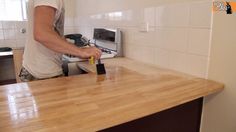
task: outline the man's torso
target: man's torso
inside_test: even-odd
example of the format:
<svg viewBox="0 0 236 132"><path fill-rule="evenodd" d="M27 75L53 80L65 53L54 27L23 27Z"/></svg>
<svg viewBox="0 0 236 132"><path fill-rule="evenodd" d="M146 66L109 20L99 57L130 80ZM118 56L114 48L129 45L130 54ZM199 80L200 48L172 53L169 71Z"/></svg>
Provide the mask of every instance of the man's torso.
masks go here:
<svg viewBox="0 0 236 132"><path fill-rule="evenodd" d="M34 40L33 32L34 8L37 6L44 6L42 5L50 6L56 9L56 12L53 25L54 25L54 30L61 36L63 36L64 32L64 6L63 0L30 0L28 4L28 29L27 42L26 42L24 55L23 62L23 67L36 78L48 78L62 74L62 70L61 66L62 62L62 58L61 60L62 55L49 49L43 45Z"/></svg>

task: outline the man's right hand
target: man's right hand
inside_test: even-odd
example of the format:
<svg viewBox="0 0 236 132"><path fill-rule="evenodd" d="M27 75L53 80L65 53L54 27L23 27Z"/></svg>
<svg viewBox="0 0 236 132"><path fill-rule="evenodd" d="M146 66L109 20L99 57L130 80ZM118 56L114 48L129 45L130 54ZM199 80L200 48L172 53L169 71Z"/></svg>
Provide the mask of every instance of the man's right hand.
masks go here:
<svg viewBox="0 0 236 132"><path fill-rule="evenodd" d="M84 47L86 48L81 48L82 53L80 57L83 59L87 59L91 57L93 57L97 60L101 57L102 53L103 52L99 49L95 47Z"/></svg>

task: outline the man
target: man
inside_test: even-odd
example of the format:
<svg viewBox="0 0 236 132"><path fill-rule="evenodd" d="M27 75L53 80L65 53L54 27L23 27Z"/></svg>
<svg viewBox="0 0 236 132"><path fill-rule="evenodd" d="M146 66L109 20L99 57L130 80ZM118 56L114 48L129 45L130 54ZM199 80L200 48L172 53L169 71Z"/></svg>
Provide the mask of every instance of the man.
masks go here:
<svg viewBox="0 0 236 132"><path fill-rule="evenodd" d="M63 74L61 66L62 64L62 54L70 54L76 56L80 58L88 58L93 56L95 59L99 59L101 55L101 51L95 47L83 48L79 48L74 45L69 43L63 37L64 33L64 4L63 0L29 0L28 7L28 31L27 42L25 48L23 59L23 67L20 74L21 81L29 81L49 78L61 76Z"/></svg>

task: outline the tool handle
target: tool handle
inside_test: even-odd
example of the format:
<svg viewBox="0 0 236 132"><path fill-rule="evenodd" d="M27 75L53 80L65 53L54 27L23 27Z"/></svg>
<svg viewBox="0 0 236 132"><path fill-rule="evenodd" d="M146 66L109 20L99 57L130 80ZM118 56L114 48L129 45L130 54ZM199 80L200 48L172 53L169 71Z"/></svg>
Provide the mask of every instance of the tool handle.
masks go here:
<svg viewBox="0 0 236 132"><path fill-rule="evenodd" d="M101 64L101 59L98 59L98 64Z"/></svg>
<svg viewBox="0 0 236 132"><path fill-rule="evenodd" d="M94 57L93 56L89 58L89 64L93 65L95 62Z"/></svg>
<svg viewBox="0 0 236 132"><path fill-rule="evenodd" d="M91 57L89 60L90 64L94 64L94 57ZM98 60L98 64L101 64L101 59L99 58ZM100 47L97 45L96 46L96 42L95 40L94 46L98 48ZM91 45L90 40L87 45L90 47L91 47Z"/></svg>

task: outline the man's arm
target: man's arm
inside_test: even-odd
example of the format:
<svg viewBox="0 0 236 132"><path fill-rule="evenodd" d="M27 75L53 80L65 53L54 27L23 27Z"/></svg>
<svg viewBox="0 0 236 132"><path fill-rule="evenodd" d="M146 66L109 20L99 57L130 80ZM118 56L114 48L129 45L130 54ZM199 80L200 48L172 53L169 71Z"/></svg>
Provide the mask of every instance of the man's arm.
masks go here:
<svg viewBox="0 0 236 132"><path fill-rule="evenodd" d="M69 54L80 57L81 58L88 58L92 56L96 59L100 58L101 54L101 51L98 49L94 47L84 48L79 48L72 44L71 44L64 39L64 38L59 35L58 35L56 31L54 31L53 23L56 11L57 10L52 7L46 6L39 6L35 8L34 15L34 39L48 48L54 51L59 52L65 54Z"/></svg>

